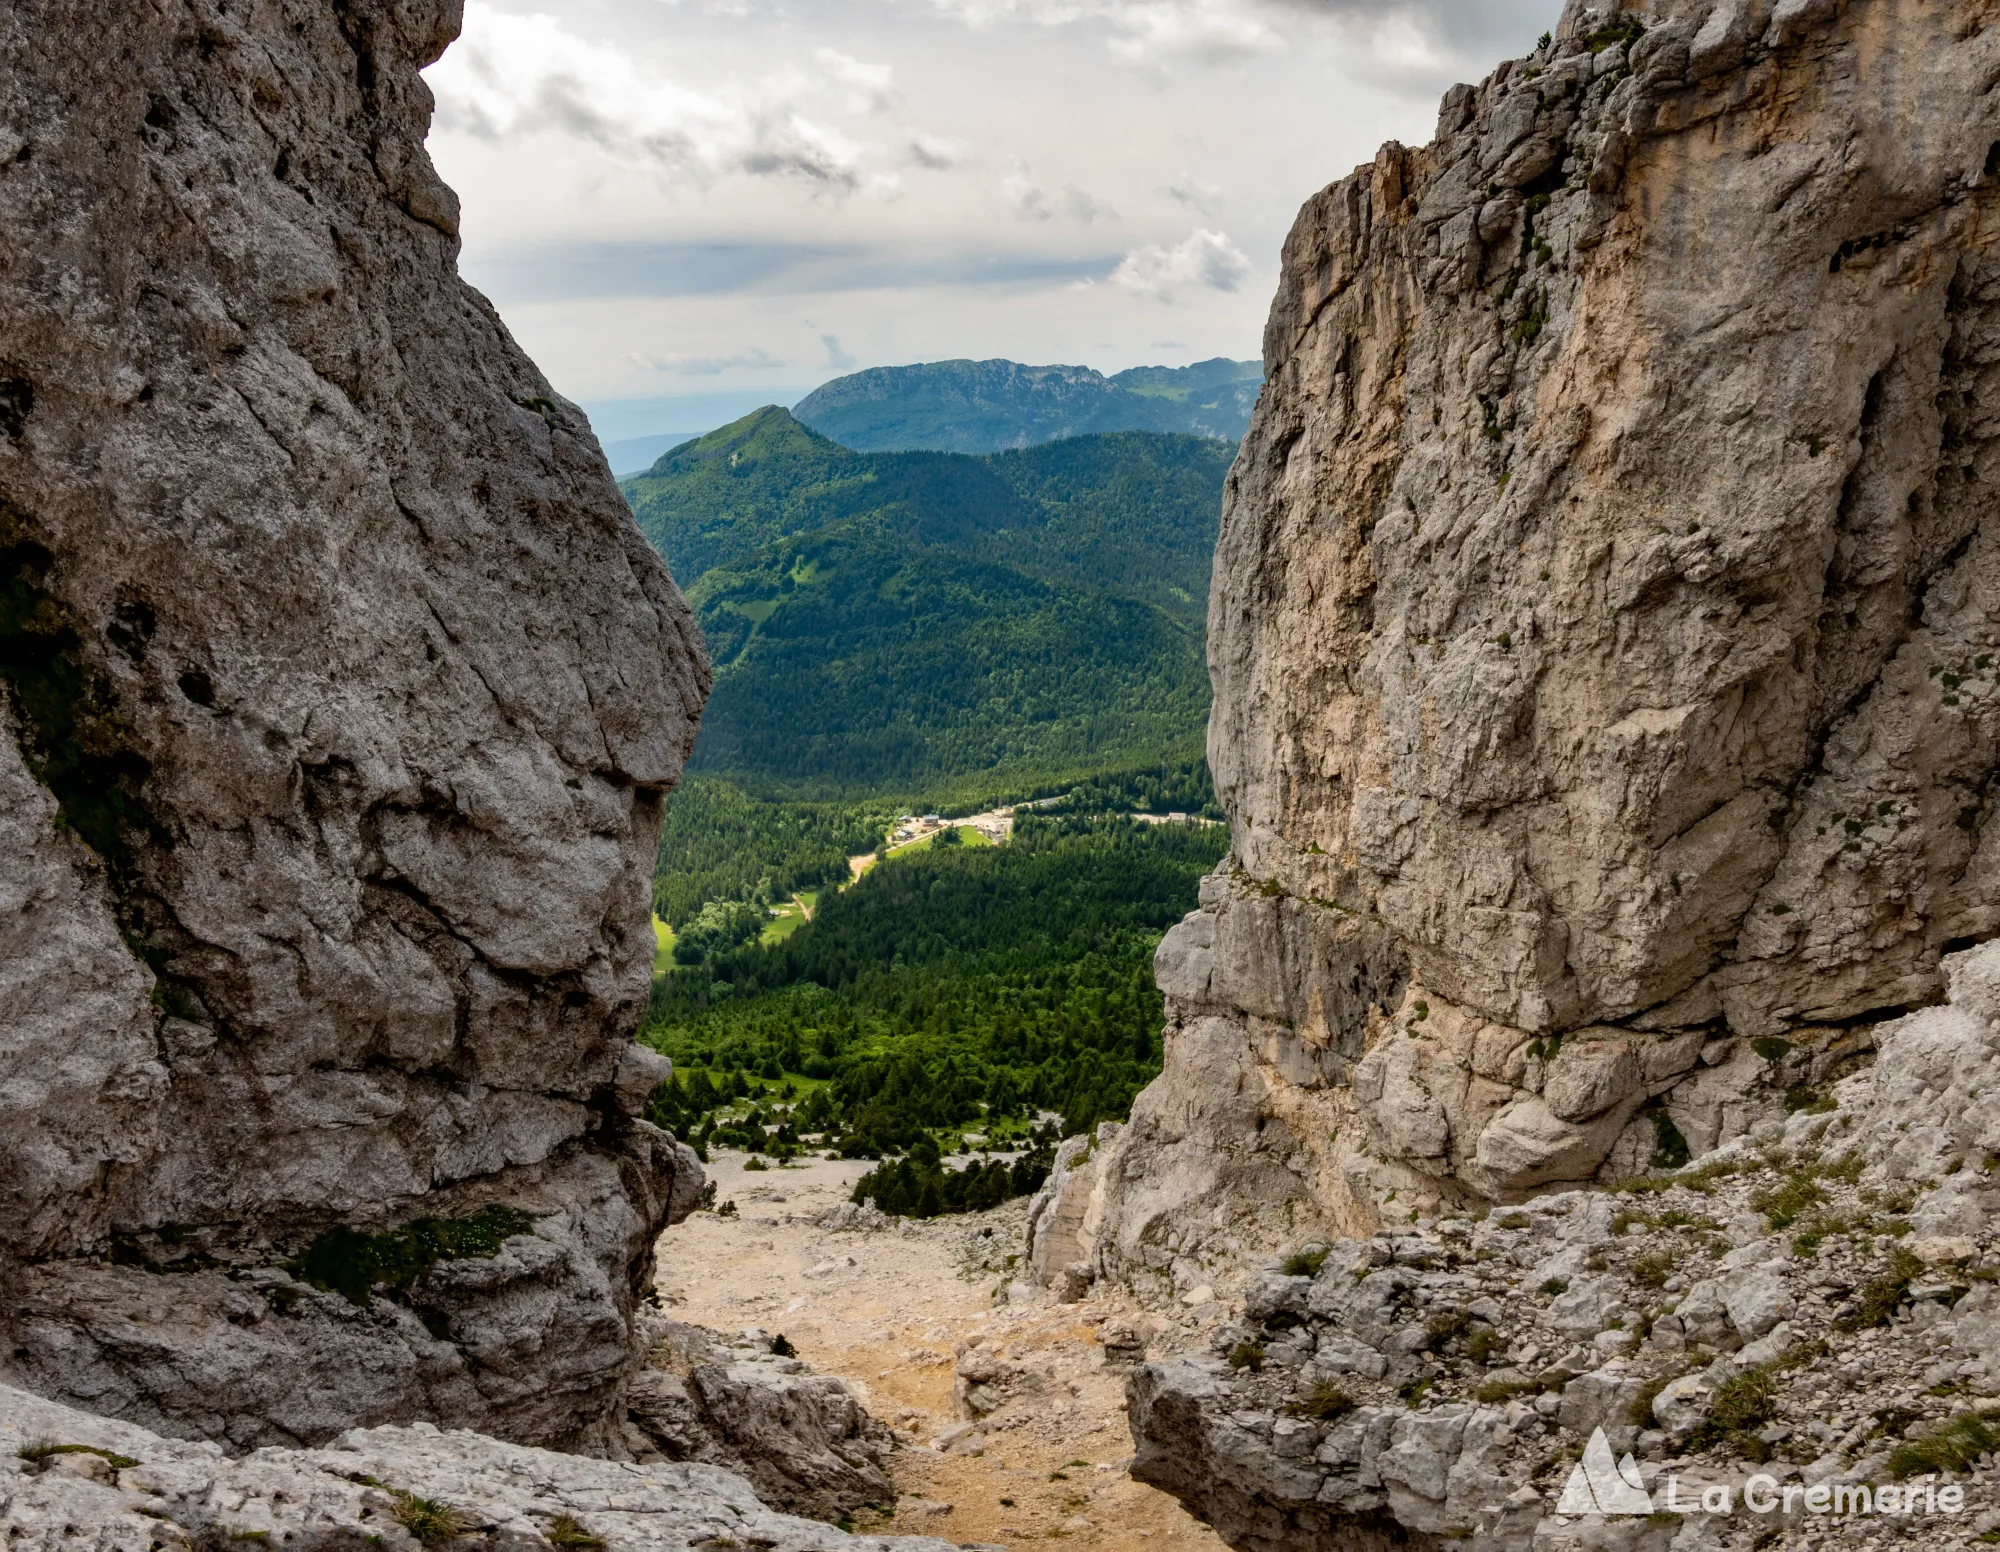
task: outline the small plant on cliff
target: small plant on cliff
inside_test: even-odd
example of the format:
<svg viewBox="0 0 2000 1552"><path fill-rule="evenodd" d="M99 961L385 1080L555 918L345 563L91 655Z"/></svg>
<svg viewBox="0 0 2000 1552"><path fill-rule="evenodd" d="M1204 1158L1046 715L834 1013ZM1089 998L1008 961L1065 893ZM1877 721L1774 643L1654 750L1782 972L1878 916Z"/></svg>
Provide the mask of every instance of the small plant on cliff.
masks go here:
<svg viewBox="0 0 2000 1552"><path fill-rule="evenodd" d="M1924 1269L1923 1264L1915 1255L1898 1246L1883 1276L1871 1281L1862 1288L1858 1307L1853 1315L1837 1323L1842 1329L1853 1330L1876 1328L1887 1324L1906 1295L1912 1282Z"/></svg>
<svg viewBox="0 0 2000 1552"><path fill-rule="evenodd" d="M1750 1368L1727 1381L1716 1391L1705 1420L1695 1428L1691 1443L1696 1450L1726 1444L1745 1458L1760 1462L1767 1457L1767 1448L1754 1432L1771 1420L1779 1398L1777 1381L1767 1367Z"/></svg>
<svg viewBox="0 0 2000 1552"><path fill-rule="evenodd" d="M1266 1356L1266 1349L1263 1343L1247 1338L1235 1344L1228 1356L1228 1362L1231 1368L1253 1372L1260 1372Z"/></svg>
<svg viewBox="0 0 2000 1552"><path fill-rule="evenodd" d="M18 1459L31 1463L38 1463L64 1454L91 1454L102 1458L116 1470L122 1470L140 1464L136 1459L93 1446L77 1444L63 1444L45 1440L28 1443L17 1450Z"/></svg>
<svg viewBox="0 0 2000 1552"><path fill-rule="evenodd" d="M587 1527L571 1515L559 1514L550 1519L544 1531L544 1538L552 1547L567 1548L602 1548L606 1546L605 1540L589 1531Z"/></svg>
<svg viewBox="0 0 2000 1552"><path fill-rule="evenodd" d="M1889 1456L1888 1469L1898 1479L1929 1472L1962 1472L1974 1467L1980 1456L2000 1449L2000 1435L1976 1414L1966 1414L1929 1433L1899 1445Z"/></svg>
<svg viewBox="0 0 2000 1552"><path fill-rule="evenodd" d="M314 1239L301 1258L287 1268L303 1281L341 1295L354 1304L365 1308L375 1287L406 1290L440 1260L492 1259L508 1238L533 1233L535 1218L517 1209L494 1204L467 1218L449 1220L424 1218L382 1234L366 1234L342 1224Z"/></svg>
<svg viewBox="0 0 2000 1552"><path fill-rule="evenodd" d="M1357 1403L1337 1385L1321 1379L1303 1396L1288 1404L1286 1410L1292 1415L1305 1417L1324 1422L1331 1422L1355 1409Z"/></svg>
<svg viewBox="0 0 2000 1552"><path fill-rule="evenodd" d="M1625 1420L1634 1427L1649 1429L1656 1426L1653 1413L1653 1405L1659 1395L1671 1381L1671 1375L1659 1375L1645 1382L1628 1403L1625 1414Z"/></svg>
<svg viewBox="0 0 2000 1552"><path fill-rule="evenodd" d="M1785 1229L1812 1209L1825 1203L1825 1194L1809 1170L1800 1170L1788 1176L1776 1187L1755 1193L1750 1197L1750 1206L1764 1213L1773 1229Z"/></svg>
<svg viewBox="0 0 2000 1552"><path fill-rule="evenodd" d="M1289 1254L1280 1265L1281 1275L1313 1277L1318 1275L1330 1252L1328 1247L1316 1246Z"/></svg>
<svg viewBox="0 0 2000 1552"><path fill-rule="evenodd" d="M446 1502L392 1489L393 1517L417 1540L425 1546L437 1546L465 1535L472 1529L471 1521L462 1511Z"/></svg>

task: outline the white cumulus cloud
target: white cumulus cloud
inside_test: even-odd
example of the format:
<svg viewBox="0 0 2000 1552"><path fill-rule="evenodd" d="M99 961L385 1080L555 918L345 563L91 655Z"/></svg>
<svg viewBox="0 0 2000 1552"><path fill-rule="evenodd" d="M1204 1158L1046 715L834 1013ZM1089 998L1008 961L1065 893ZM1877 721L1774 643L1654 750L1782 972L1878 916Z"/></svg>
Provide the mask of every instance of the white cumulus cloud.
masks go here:
<svg viewBox="0 0 2000 1552"><path fill-rule="evenodd" d="M629 352L624 359L631 364L664 374L690 376L717 376L737 370L769 370L788 364L758 347L726 357L705 356L674 352L663 353Z"/></svg>
<svg viewBox="0 0 2000 1552"><path fill-rule="evenodd" d="M1236 292L1252 274L1252 262L1225 233L1199 228L1175 246L1149 245L1128 253L1110 276L1112 284L1162 302L1173 302L1182 292L1205 289L1226 292Z"/></svg>
<svg viewBox="0 0 2000 1552"><path fill-rule="evenodd" d="M621 159L654 165L666 173L712 176L730 173L795 178L837 193L863 188L862 148L806 112L808 99L831 88L860 93L872 104L894 89L887 67L871 67L830 50L821 50L819 80L791 68L754 83L727 83L702 92L639 70L628 52L577 37L549 14L514 15L477 0L468 0L463 37L426 75L438 102L437 128L495 142L536 134L559 134L586 141Z"/></svg>
<svg viewBox="0 0 2000 1552"><path fill-rule="evenodd" d="M1137 61L1163 56L1186 56L1215 62L1257 53L1277 46L1283 39L1267 18L1268 7L1257 0L927 0L932 8L977 27L1007 21L1053 28L1089 23L1105 29L1114 52Z"/></svg>

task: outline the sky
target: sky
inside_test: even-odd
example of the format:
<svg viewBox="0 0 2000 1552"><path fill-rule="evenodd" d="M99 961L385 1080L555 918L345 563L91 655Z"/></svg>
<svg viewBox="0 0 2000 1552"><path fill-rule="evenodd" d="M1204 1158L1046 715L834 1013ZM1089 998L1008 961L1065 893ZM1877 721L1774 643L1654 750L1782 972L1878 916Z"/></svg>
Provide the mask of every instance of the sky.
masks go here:
<svg viewBox="0 0 2000 1552"><path fill-rule="evenodd" d="M762 403L792 403L823 381L863 367L964 357L1081 364L1105 370L1257 355L1283 239L1301 202L1393 140L1427 142L1443 90L1527 49L1556 20L1561 0L553 0L467 0L463 36L426 75L437 99L430 153L463 200L464 275L488 294L559 391L585 405L603 439L706 430Z"/></svg>

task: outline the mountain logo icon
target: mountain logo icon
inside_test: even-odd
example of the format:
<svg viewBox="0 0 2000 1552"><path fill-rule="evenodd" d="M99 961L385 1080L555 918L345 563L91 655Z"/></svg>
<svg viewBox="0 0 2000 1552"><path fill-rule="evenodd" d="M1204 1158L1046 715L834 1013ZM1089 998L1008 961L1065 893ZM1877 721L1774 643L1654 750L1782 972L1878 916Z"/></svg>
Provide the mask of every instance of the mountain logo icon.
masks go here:
<svg viewBox="0 0 2000 1552"><path fill-rule="evenodd" d="M1554 1512L1571 1517L1590 1515L1646 1515L1655 1511L1652 1497L1643 1484L1634 1457L1628 1452L1622 1461L1615 1459L1602 1427L1594 1430L1582 1458L1568 1479Z"/></svg>

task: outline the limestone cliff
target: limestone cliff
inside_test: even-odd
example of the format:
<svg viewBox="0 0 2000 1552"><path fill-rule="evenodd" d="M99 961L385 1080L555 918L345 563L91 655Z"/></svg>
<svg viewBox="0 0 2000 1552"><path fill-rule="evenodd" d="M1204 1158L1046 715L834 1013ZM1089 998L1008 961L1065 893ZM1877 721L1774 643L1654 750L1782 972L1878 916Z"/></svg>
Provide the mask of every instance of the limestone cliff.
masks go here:
<svg viewBox="0 0 2000 1552"><path fill-rule="evenodd" d="M1989 0L1630 0L1596 10L1573 4L1550 43L1447 97L1430 147L1397 146L1307 203L1289 239L1265 342L1268 385L1229 485L1210 607L1211 763L1232 824L1233 856L1158 954L1170 1020L1165 1075L1040 1206L1032 1260L1044 1280L1128 1277L1159 1293L1186 1287L1243 1246L1374 1226L1380 1213L1525 1194L1707 1152L1809 1098L1866 1054L1879 1021L1940 997L1939 958L2000 930L2000 827L1992 824L2000 717L2000 449L1994 419L2000 347L2000 10Z"/></svg>
<svg viewBox="0 0 2000 1552"><path fill-rule="evenodd" d="M456 270L456 202L423 153L431 99L417 72L457 33L454 0L17 1L0 19L0 557L0 1378L160 1430L243 1445L317 1443L352 1425L423 1417L539 1444L600 1443L632 1360L631 1310L659 1227L690 1208L701 1179L693 1156L637 1117L664 1064L631 1043L654 953L645 906L661 804L689 748L709 677L684 601L626 512L583 416L555 394Z"/></svg>

